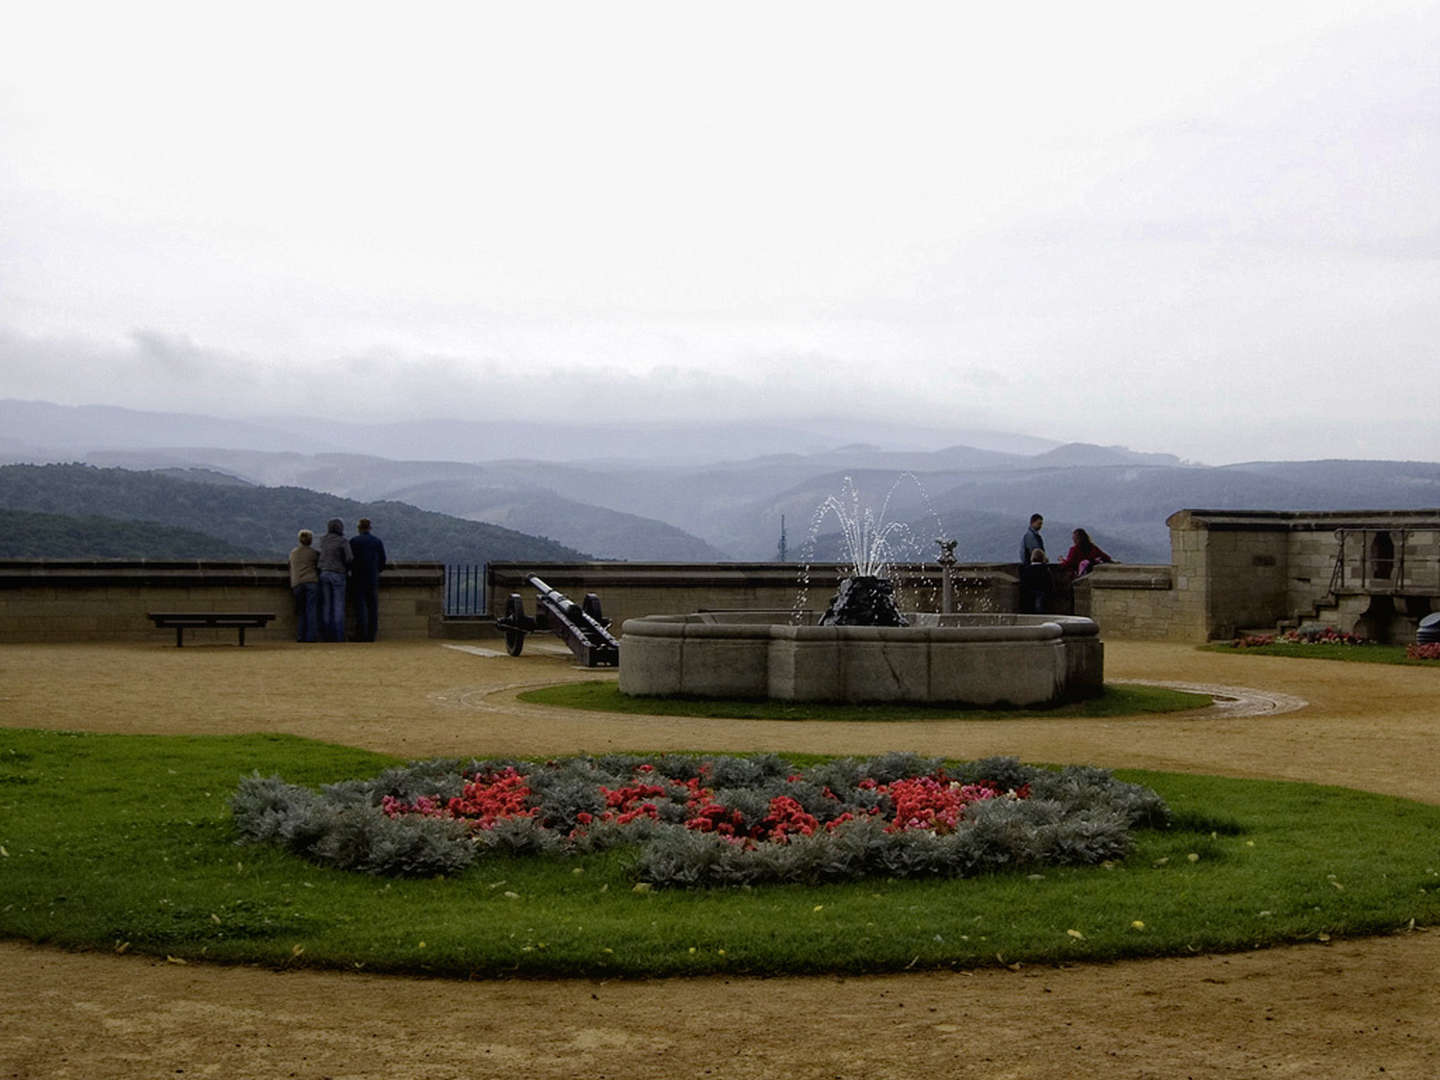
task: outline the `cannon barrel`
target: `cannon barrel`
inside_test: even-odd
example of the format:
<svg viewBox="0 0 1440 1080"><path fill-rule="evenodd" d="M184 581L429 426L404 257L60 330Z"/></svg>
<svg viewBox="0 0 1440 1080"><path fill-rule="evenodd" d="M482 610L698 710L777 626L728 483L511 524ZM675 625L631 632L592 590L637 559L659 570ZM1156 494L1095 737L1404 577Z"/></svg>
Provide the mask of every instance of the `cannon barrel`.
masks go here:
<svg viewBox="0 0 1440 1080"><path fill-rule="evenodd" d="M553 624L549 628L564 639L578 659L588 667L605 666L617 666L619 662L619 643L608 631L608 621L597 618L588 610L592 597L588 597L586 606L582 607L535 575L528 575L526 581L536 589L539 606L548 613ZM595 609L598 614L598 600L595 600Z"/></svg>

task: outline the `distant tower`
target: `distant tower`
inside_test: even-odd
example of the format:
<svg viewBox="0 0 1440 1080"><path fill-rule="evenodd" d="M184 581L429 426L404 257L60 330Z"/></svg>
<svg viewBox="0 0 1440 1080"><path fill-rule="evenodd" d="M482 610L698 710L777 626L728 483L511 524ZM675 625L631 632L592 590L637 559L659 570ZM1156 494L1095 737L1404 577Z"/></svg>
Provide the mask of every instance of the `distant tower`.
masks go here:
<svg viewBox="0 0 1440 1080"><path fill-rule="evenodd" d="M787 541L785 525L785 517L782 513L781 518L781 526L778 550L778 561L783 563L788 561L787 546Z"/></svg>

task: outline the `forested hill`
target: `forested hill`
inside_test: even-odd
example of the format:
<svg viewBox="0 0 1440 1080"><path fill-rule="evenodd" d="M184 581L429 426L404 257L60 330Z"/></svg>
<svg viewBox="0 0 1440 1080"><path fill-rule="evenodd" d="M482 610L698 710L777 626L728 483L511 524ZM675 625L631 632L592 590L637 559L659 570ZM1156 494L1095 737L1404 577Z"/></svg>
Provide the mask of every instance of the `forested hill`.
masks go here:
<svg viewBox="0 0 1440 1080"><path fill-rule="evenodd" d="M260 553L190 529L144 521L126 521L93 515L75 516L0 508L0 558L47 559L106 558L129 559L142 557L153 560L188 559L252 560L269 557L274 553Z"/></svg>
<svg viewBox="0 0 1440 1080"><path fill-rule="evenodd" d="M294 545L297 532L306 527L321 535L329 518L340 518L351 535L360 516L370 517L392 560L476 563L503 560L563 561L587 558L582 553L551 540L480 522L474 522L392 501L362 502L298 487L260 487L177 478L155 473L72 464L0 466L0 508L35 513L141 522L200 533L196 551L146 550L146 533L133 533L138 551L50 551L46 557L213 557L216 552L203 546L207 538L218 538L238 550L264 557L283 558ZM32 557L30 552L12 551L6 537L0 533L0 557ZM77 535L97 526L90 520Z"/></svg>

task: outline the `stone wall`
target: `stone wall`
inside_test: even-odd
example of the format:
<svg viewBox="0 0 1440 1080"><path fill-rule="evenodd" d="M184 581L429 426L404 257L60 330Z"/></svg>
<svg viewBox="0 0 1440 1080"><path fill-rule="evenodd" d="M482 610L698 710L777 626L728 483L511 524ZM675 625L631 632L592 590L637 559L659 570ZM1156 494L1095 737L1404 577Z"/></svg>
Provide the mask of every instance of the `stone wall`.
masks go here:
<svg viewBox="0 0 1440 1080"><path fill-rule="evenodd" d="M1171 530L1176 599L1176 633L1182 639L1208 640L1228 638L1240 631L1315 620L1382 640L1401 640L1412 634L1416 620L1440 605L1440 510L1392 511L1225 511L1183 510L1166 519ZM1342 573L1335 578L1342 533L1346 537Z"/></svg>
<svg viewBox="0 0 1440 1080"><path fill-rule="evenodd" d="M1052 612L1092 617L1108 638L1197 641L1227 638L1240 631L1316 619L1382 639L1408 640L1419 617L1440 608L1440 510L1295 512L1182 510L1170 516L1171 565L1104 565L1072 586L1058 581ZM293 639L294 619L284 564L204 561L147 562L17 560L0 562L0 642L162 639L144 613L159 610L274 611L278 617L265 631L249 631L246 640ZM795 564L755 563L702 564L585 562L530 564L496 562L487 567L488 611L502 613L510 593L521 593L527 613L535 613L535 592L524 579L533 572L577 602L593 591L617 628L628 618L706 611L824 609L845 569L837 563L812 565L805 580ZM443 620L443 568L439 563L402 564L381 577L381 637L459 636L494 633L490 619ZM954 569L956 612L1015 612L1019 605L1016 564L961 564ZM912 564L896 570L903 609L939 611L942 579L936 564ZM1348 530L1339 592L1330 591L1340 542L1336 530ZM234 631L186 631L197 640L234 640Z"/></svg>
<svg viewBox="0 0 1440 1080"><path fill-rule="evenodd" d="M1171 566L1129 564L1108 564L1099 567L1073 584L1073 614L1090 618L1100 626L1104 636L1113 639L1164 640L1187 640L1188 627L1182 617L1181 594L1175 587L1175 574Z"/></svg>
<svg viewBox="0 0 1440 1080"><path fill-rule="evenodd" d="M0 643L146 640L173 643L174 630L157 630L145 612L231 611L236 612L273 612L277 617L263 630L246 630L246 641L294 640L295 622L286 564L208 561L130 562L103 560L0 560ZM443 611L443 565L429 563L401 563L381 576L379 636L396 638L436 636ZM235 630L185 630L185 642L236 641Z"/></svg>
<svg viewBox="0 0 1440 1080"><path fill-rule="evenodd" d="M603 614L618 627L627 619L645 616L728 610L791 610L797 606L824 610L845 570L839 563L812 564L804 580L799 565L778 563L710 563L706 564L583 562L545 564L494 562L487 567L487 605L492 614L503 613L509 594L520 593L528 615L535 615L535 591L525 580L533 573L577 603L588 593L595 593L601 601ZM1014 611L1018 602L1018 581L1014 564L970 564L956 568L954 577L956 608L963 611ZM895 572L902 607L939 611L941 580L938 566L918 564L898 567Z"/></svg>

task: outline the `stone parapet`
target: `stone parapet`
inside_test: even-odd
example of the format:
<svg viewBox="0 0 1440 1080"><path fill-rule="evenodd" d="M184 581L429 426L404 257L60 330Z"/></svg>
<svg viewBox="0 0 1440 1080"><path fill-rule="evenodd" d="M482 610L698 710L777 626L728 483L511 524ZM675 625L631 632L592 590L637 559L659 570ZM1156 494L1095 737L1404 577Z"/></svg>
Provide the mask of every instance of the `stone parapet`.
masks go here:
<svg viewBox="0 0 1440 1080"><path fill-rule="evenodd" d="M707 563L703 564L608 562L537 563L495 562L486 566L488 611L504 611L509 594L520 593L528 609L534 606L534 591L525 579L533 573L578 603L589 592L599 597L604 615L619 625L628 619L649 615L732 610L790 610L825 606L850 567L837 563L814 563L805 568L791 563ZM1012 611L1018 605L1018 581L1015 564L967 564L956 567L953 576L958 611ZM902 607L938 611L941 597L940 568L933 564L903 564L892 571Z"/></svg>
<svg viewBox="0 0 1440 1080"><path fill-rule="evenodd" d="M0 560L0 643L116 640L173 641L173 632L158 631L146 616L146 611L272 611L277 618L264 629L247 631L246 642L295 639L295 621L287 564L210 561ZM444 565L431 563L399 563L381 576L379 636L400 638L436 636L443 613ZM186 643L235 642L234 630L186 630Z"/></svg>

